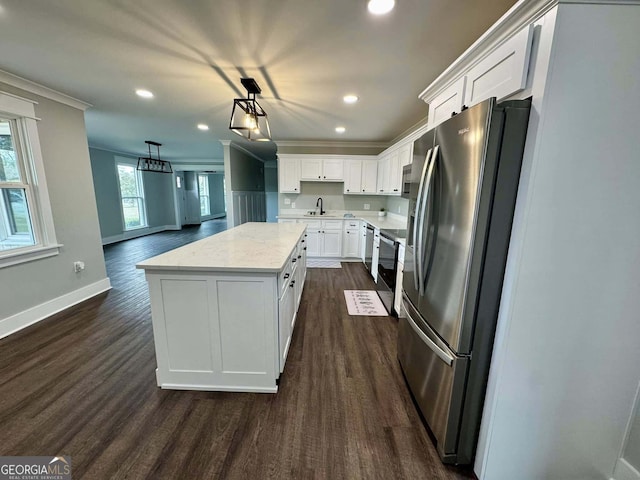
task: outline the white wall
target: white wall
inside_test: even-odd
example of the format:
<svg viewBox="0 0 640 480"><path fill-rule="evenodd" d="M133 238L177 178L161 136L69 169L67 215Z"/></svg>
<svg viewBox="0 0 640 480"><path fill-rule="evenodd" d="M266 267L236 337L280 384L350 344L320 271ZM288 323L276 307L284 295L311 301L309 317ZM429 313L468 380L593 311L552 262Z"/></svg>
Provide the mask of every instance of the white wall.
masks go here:
<svg viewBox="0 0 640 480"><path fill-rule="evenodd" d="M481 479L515 479L582 480L610 478L620 452L640 375L639 320L640 238L640 140L637 117L640 110L640 27L640 7L628 5L594 5L560 4L544 98L539 115L538 134L525 157L526 191L520 191L502 301L476 468Z"/></svg>

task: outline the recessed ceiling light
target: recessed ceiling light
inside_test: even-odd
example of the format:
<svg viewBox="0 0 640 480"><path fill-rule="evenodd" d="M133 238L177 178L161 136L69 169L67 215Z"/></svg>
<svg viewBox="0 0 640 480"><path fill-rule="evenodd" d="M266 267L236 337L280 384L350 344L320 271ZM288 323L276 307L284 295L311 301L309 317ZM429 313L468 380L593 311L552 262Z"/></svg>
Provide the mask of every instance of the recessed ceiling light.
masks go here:
<svg viewBox="0 0 640 480"><path fill-rule="evenodd" d="M359 97L353 94L348 94L343 97L343 101L348 104L352 104L357 102L359 99Z"/></svg>
<svg viewBox="0 0 640 480"><path fill-rule="evenodd" d="M144 89L137 89L136 92L137 95L143 98L152 98L155 96L154 95L151 91Z"/></svg>
<svg viewBox="0 0 640 480"><path fill-rule="evenodd" d="M207 131L209 130L209 126L201 123L202 124L198 124L197 127L198 129L203 131Z"/></svg>
<svg viewBox="0 0 640 480"><path fill-rule="evenodd" d="M395 4L395 0L369 0L367 6L370 13L377 15L382 15L390 12L394 8Z"/></svg>
<svg viewBox="0 0 640 480"><path fill-rule="evenodd" d="M346 130L346 128L342 126L339 126L335 128L335 131L340 134L344 133Z"/></svg>

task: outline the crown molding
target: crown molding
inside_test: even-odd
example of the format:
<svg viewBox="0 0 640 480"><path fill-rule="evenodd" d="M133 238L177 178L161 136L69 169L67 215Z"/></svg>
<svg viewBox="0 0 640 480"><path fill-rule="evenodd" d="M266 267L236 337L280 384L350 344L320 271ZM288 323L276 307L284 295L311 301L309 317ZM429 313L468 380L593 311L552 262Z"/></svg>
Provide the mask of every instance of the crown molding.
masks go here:
<svg viewBox="0 0 640 480"><path fill-rule="evenodd" d="M0 70L0 81L11 86L66 105L84 111L93 106L88 103L34 82L5 71Z"/></svg>
<svg viewBox="0 0 640 480"><path fill-rule="evenodd" d="M279 146L292 147L330 147L353 148L385 148L389 146L389 142L345 141L316 141L308 140L310 141L290 140L278 140L274 142Z"/></svg>

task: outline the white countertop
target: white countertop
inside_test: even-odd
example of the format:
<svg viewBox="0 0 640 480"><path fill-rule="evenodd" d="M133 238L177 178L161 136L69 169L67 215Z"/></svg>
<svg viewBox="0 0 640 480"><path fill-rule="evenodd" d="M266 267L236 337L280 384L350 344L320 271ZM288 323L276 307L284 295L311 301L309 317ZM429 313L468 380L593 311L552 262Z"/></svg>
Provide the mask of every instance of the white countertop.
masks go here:
<svg viewBox="0 0 640 480"><path fill-rule="evenodd" d="M247 223L151 258L137 264L137 268L148 270L210 271L277 272L281 270L305 230L305 224Z"/></svg>
<svg viewBox="0 0 640 480"><path fill-rule="evenodd" d="M388 214L383 217L379 217L376 213L368 214L354 213L352 218L347 218L343 217L344 213L338 214L331 214L327 216L323 216L315 215L311 216L300 213L281 213L276 217L279 219L291 219L314 220L362 220L377 228L400 229L407 229L407 218L394 214Z"/></svg>

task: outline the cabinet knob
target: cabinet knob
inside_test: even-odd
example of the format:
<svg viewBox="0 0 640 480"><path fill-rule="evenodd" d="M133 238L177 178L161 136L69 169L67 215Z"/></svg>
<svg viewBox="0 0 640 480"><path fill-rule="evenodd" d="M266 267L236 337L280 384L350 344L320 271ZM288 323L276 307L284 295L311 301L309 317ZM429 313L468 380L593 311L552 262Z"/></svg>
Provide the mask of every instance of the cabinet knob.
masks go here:
<svg viewBox="0 0 640 480"><path fill-rule="evenodd" d="M299 259L303 256L300 255L299 254L297 258Z"/></svg>
<svg viewBox="0 0 640 480"><path fill-rule="evenodd" d="M304 249L306 252L307 248L308 247L304 247L303 251Z"/></svg>
<svg viewBox="0 0 640 480"><path fill-rule="evenodd" d="M326 179L326 176L322 177Z"/></svg>
<svg viewBox="0 0 640 480"><path fill-rule="evenodd" d="M380 192L383 192L385 190L381 189L380 188Z"/></svg>
<svg viewBox="0 0 640 480"><path fill-rule="evenodd" d="M347 189L347 192L350 192L350 189Z"/></svg>
<svg viewBox="0 0 640 480"><path fill-rule="evenodd" d="M294 263L298 260L295 258L293 258L292 261Z"/></svg>
<svg viewBox="0 0 640 480"><path fill-rule="evenodd" d="M319 180L321 177L322 176L318 176Z"/></svg>
<svg viewBox="0 0 640 480"><path fill-rule="evenodd" d="M284 279L288 279L290 276L289 272L288 274L287 272L284 276Z"/></svg>
<svg viewBox="0 0 640 480"><path fill-rule="evenodd" d="M290 283L290 287L293 288L294 286L295 281L293 281Z"/></svg>
<svg viewBox="0 0 640 480"><path fill-rule="evenodd" d="M294 188L295 191L297 191L297 188Z"/></svg>
<svg viewBox="0 0 640 480"><path fill-rule="evenodd" d="M365 189L362 189L363 192L365 192Z"/></svg>
<svg viewBox="0 0 640 480"><path fill-rule="evenodd" d="M397 189L392 190L395 192L396 192L399 190Z"/></svg>

